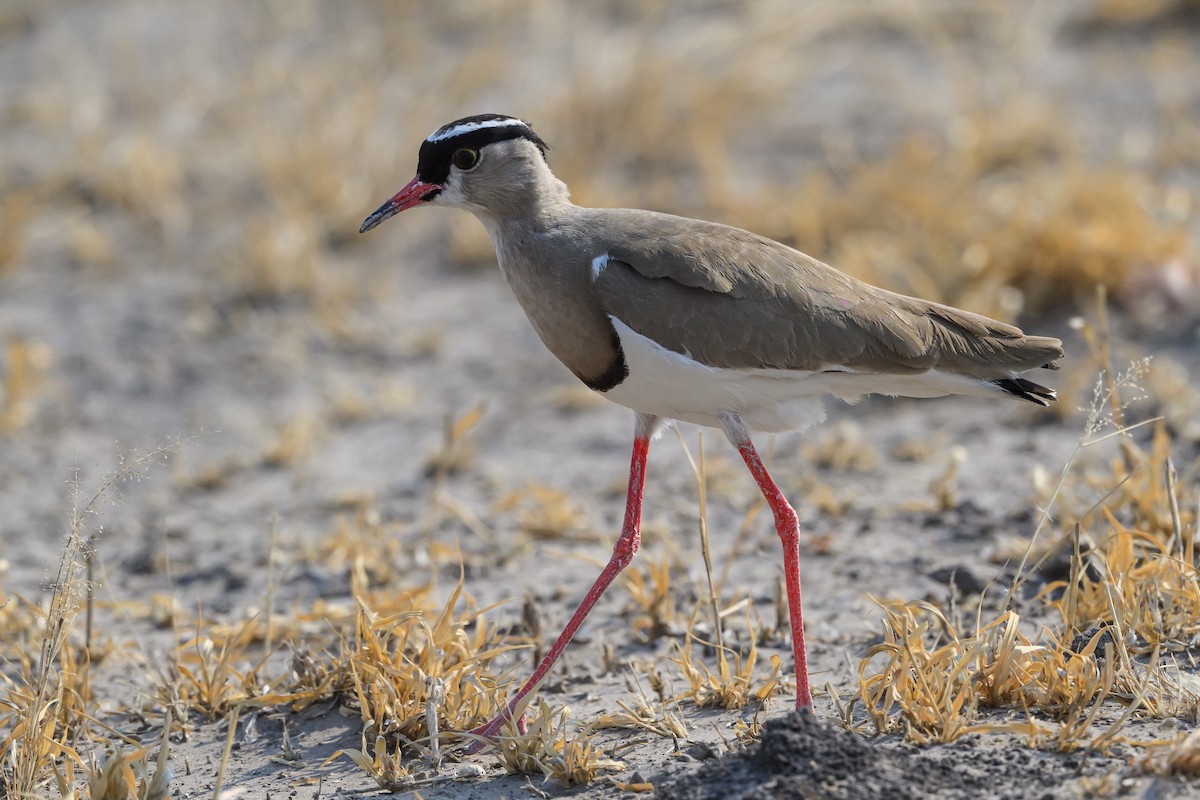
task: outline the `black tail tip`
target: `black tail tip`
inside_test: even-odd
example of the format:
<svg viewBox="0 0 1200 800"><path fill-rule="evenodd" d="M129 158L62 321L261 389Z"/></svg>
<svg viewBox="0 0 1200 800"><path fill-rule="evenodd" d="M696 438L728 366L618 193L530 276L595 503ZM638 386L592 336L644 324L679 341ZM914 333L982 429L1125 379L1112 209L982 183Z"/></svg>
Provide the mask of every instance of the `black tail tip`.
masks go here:
<svg viewBox="0 0 1200 800"><path fill-rule="evenodd" d="M988 381L1000 389L1017 397L1044 406L1048 406L1057 399L1056 391L1022 378L1004 378Z"/></svg>

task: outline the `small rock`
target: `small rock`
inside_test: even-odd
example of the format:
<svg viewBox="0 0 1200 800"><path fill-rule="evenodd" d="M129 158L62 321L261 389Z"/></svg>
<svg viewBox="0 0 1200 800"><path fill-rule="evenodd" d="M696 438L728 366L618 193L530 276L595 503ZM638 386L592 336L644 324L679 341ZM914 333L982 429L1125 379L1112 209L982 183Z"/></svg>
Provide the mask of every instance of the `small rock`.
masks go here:
<svg viewBox="0 0 1200 800"><path fill-rule="evenodd" d="M959 593L965 595L977 595L982 593L986 587L985 583L979 579L970 567L961 564L957 564L932 570L926 574L934 580L954 586Z"/></svg>
<svg viewBox="0 0 1200 800"><path fill-rule="evenodd" d="M1098 661L1102 661L1109 650L1116 654L1117 643L1112 628L1108 626L1098 626L1089 629L1077 635L1072 641L1066 652L1068 657L1081 655L1098 633L1093 653L1094 658Z"/></svg>

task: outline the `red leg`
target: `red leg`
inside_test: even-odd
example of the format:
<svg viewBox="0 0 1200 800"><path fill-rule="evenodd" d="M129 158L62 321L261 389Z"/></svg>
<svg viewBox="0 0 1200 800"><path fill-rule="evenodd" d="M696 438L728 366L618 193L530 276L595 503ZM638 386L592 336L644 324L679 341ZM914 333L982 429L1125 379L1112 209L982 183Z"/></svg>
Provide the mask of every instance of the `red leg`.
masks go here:
<svg viewBox="0 0 1200 800"><path fill-rule="evenodd" d="M655 420L639 416L637 432L634 441L624 522L621 534L616 543L611 558L558 638L529 678L504 709L491 721L471 731L475 736L494 737L511 717L521 701L538 686L561 655L590 611L617 576L631 561L640 545L640 524L645 473L650 438ZM485 745L478 741L468 748L467 753L477 752Z"/></svg>
<svg viewBox="0 0 1200 800"><path fill-rule="evenodd" d="M783 547L785 580L788 598L796 671L797 690L796 709L811 707L812 702L809 684L803 622L799 565L799 535L797 515L769 474L740 420L733 419L726 421L726 433L737 448L772 510L777 531Z"/></svg>

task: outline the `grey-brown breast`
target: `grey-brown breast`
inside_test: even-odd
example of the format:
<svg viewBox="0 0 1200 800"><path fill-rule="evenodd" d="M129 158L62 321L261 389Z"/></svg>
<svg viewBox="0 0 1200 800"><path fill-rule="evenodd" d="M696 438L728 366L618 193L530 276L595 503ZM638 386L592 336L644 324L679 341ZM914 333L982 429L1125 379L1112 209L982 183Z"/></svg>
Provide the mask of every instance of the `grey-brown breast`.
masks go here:
<svg viewBox="0 0 1200 800"><path fill-rule="evenodd" d="M587 256L590 251L588 241L581 238L582 228L569 224L547 226L525 220L509 220L499 224L493 237L502 271L516 298L546 347L586 385L601 392L611 389L626 378L627 368L616 331L599 302L591 282ZM569 218L574 207L566 206L563 211Z"/></svg>
<svg viewBox="0 0 1200 800"><path fill-rule="evenodd" d="M590 286L600 307L637 331L669 349L714 367L816 370L841 367L884 373L917 372L936 368L983 379L1005 377L1050 364L1064 353L1058 339L1026 335L1014 326L954 308L892 293L863 283L780 243L736 228L645 211L579 209L596 248L603 245L610 258Z"/></svg>

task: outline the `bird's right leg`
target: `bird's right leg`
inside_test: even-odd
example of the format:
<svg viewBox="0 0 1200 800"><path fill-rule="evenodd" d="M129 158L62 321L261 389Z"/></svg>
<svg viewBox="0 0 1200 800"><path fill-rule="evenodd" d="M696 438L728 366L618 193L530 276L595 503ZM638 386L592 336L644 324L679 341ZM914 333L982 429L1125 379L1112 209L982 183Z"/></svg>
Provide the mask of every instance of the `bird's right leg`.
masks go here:
<svg viewBox="0 0 1200 800"><path fill-rule="evenodd" d="M624 522L621 534L614 546L611 558L558 638L539 664L532 675L499 714L487 723L470 731L473 735L489 738L495 737L505 723L509 721L524 698L538 686L561 655L593 607L622 570L629 564L640 545L640 526L645 473L650 440L658 428L659 417L638 413L636 421ZM468 753L478 752L486 743L482 740L478 740L467 749Z"/></svg>
<svg viewBox="0 0 1200 800"><path fill-rule="evenodd" d="M783 568L788 599L797 684L796 709L812 706L808 675L802 608L799 563L799 527L797 515L769 474L753 444L748 430L738 415L727 413L720 416L722 427L727 437L742 457L772 510L777 533L783 547Z"/></svg>

